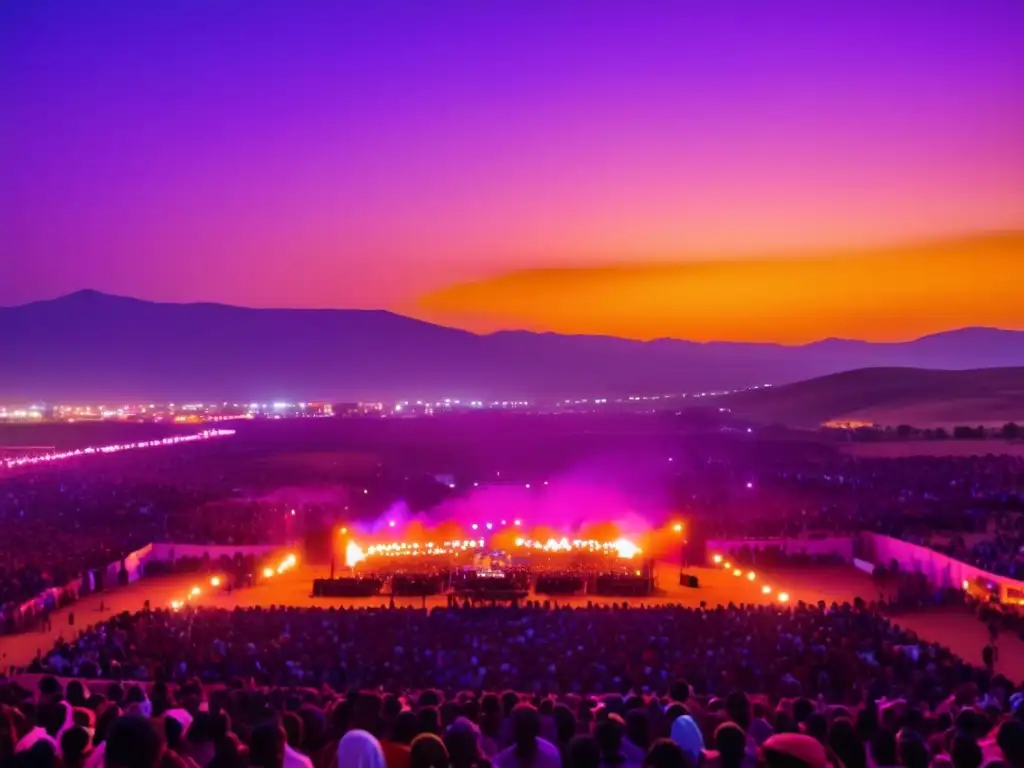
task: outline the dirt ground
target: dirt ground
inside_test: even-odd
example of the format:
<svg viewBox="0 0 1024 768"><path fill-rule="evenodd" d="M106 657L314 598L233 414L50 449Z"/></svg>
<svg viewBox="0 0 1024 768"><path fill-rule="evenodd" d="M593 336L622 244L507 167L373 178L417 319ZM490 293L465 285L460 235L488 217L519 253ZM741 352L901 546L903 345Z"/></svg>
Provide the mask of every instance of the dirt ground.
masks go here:
<svg viewBox="0 0 1024 768"><path fill-rule="evenodd" d="M200 587L201 594L193 600L196 604L226 607L269 606L273 605L337 607L387 605L387 598L315 598L311 596L312 579L327 576L325 569L301 564L296 568L250 588L229 593L195 577L175 577L148 579L102 595L91 595L70 608L53 613L53 631L0 637L2 668L26 666L38 652L48 649L60 637L71 638L84 628L107 618L114 612L141 610L147 598L153 607L168 606L172 600L184 599L193 587ZM698 577L701 585L696 589L678 586L679 566L664 561L658 564L659 595L642 601L648 604L677 603L696 607L703 601L709 606L731 603L763 604L777 601L779 592L787 592L791 602L850 601L859 596L868 599L876 595L872 578L853 568L842 566L799 571L757 572L752 582L744 569L738 577L725 568L693 568L686 571ZM981 664L981 650L987 641L987 627L965 611L945 609L898 618L898 623L918 633L925 640L942 643L970 662ZM996 668L1016 681L1024 681L1024 643L1017 637L1005 636L1000 639L1000 658ZM587 596L558 600L559 604L586 604ZM420 606L419 598L399 598L396 605ZM428 607L445 605L443 596L427 600ZM594 597L594 602L616 602L613 598ZM75 627L68 626L68 615L74 612ZM771 586L771 594L761 592L765 585ZM639 605L641 600L629 599L630 605ZM98 610L101 598L106 610Z"/></svg>

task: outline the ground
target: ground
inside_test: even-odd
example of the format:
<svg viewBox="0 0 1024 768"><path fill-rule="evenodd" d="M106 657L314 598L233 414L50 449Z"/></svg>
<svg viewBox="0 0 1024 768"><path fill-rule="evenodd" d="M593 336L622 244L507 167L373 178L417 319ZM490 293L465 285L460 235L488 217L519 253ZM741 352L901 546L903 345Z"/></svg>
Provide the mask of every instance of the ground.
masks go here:
<svg viewBox="0 0 1024 768"><path fill-rule="evenodd" d="M117 612L140 610L147 598L153 607L168 606L172 600L183 600L194 587L200 587L201 594L193 600L198 604L232 607L283 605L336 607L386 605L386 598L358 599L313 598L310 593L313 579L327 576L325 568L300 564L295 570L276 576L250 589L227 591L210 587L208 579L181 576L143 580L122 589L88 597L70 608L53 613L53 631L0 637L0 655L3 667L27 665L40 649L45 651L60 637L69 638L82 629ZM791 602L850 601L859 596L868 599L877 595L872 578L851 567L842 566L770 573L758 571L750 582L744 569L739 577L723 567L686 569L699 578L700 588L694 589L678 586L678 564L663 562L658 564L658 584L664 594L643 601L652 604L676 603L697 606L702 601L711 606L728 603L777 603L779 592L788 592ZM981 650L987 642L987 627L964 610L944 609L900 617L896 621L926 640L946 645L969 662L981 664ZM1000 640L1000 658L996 669L1016 681L1024 681L1024 641L1005 634ZM399 598L396 605L420 606L419 598ZM585 603L588 597L558 599L558 603ZM428 599L428 606L444 605L444 597ZM74 612L75 627L68 626L68 615ZM761 590L766 584L773 589L767 596ZM591 598L598 602L615 602L608 598ZM631 598L630 605L638 605L640 601ZM102 598L105 610L98 610Z"/></svg>

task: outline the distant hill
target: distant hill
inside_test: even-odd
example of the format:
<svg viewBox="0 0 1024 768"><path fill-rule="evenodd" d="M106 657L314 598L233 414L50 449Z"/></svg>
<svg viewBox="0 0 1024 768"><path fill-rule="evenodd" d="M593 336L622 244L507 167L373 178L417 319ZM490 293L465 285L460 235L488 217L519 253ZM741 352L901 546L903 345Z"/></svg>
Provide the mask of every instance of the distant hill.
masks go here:
<svg viewBox="0 0 1024 768"><path fill-rule="evenodd" d="M955 371L906 368L870 368L844 372L766 389L739 393L725 397L722 401L737 415L764 423L779 423L794 427L815 427L830 421L868 422L888 426L904 424L922 428L959 425L1000 425L1012 421L1024 424L1024 367Z"/></svg>
<svg viewBox="0 0 1024 768"><path fill-rule="evenodd" d="M164 304L83 291L60 298L0 309L0 394L3 400L134 399L294 399L493 398L678 393L741 388L764 383L780 384L850 369L879 366L961 369L1024 365L1024 333L980 328L963 329L894 345L832 339L794 348L774 344L698 343L668 339L644 342L597 336L566 336L515 331L478 335L381 311L252 309L213 304Z"/></svg>

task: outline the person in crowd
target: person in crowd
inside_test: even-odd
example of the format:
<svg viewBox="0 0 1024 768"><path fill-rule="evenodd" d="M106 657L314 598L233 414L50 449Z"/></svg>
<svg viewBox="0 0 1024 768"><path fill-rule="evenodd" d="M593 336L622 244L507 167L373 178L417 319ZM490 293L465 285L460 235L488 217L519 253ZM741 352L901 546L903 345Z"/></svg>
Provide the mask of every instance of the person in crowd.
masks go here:
<svg viewBox="0 0 1024 768"><path fill-rule="evenodd" d="M514 706L510 713L512 737L512 744L496 756L493 762L496 768L561 768L561 757L557 748L551 743L540 737L540 716L535 707L527 703L519 703Z"/></svg>

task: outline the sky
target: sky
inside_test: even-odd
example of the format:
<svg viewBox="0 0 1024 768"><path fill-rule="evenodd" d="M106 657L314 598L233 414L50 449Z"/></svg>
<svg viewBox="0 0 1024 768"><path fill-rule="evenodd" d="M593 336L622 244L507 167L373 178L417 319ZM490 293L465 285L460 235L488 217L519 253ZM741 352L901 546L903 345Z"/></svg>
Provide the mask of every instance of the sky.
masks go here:
<svg viewBox="0 0 1024 768"><path fill-rule="evenodd" d="M13 305L88 288L161 301L214 301L258 307L385 308L481 332L502 328L796 343L828 335L896 340L971 324L1024 328L1024 308L1010 288L1024 273L1024 5L1020 0L644 0L629 2L355 0L341 3L205 0L132 3L36 0L0 4L0 305Z"/></svg>

